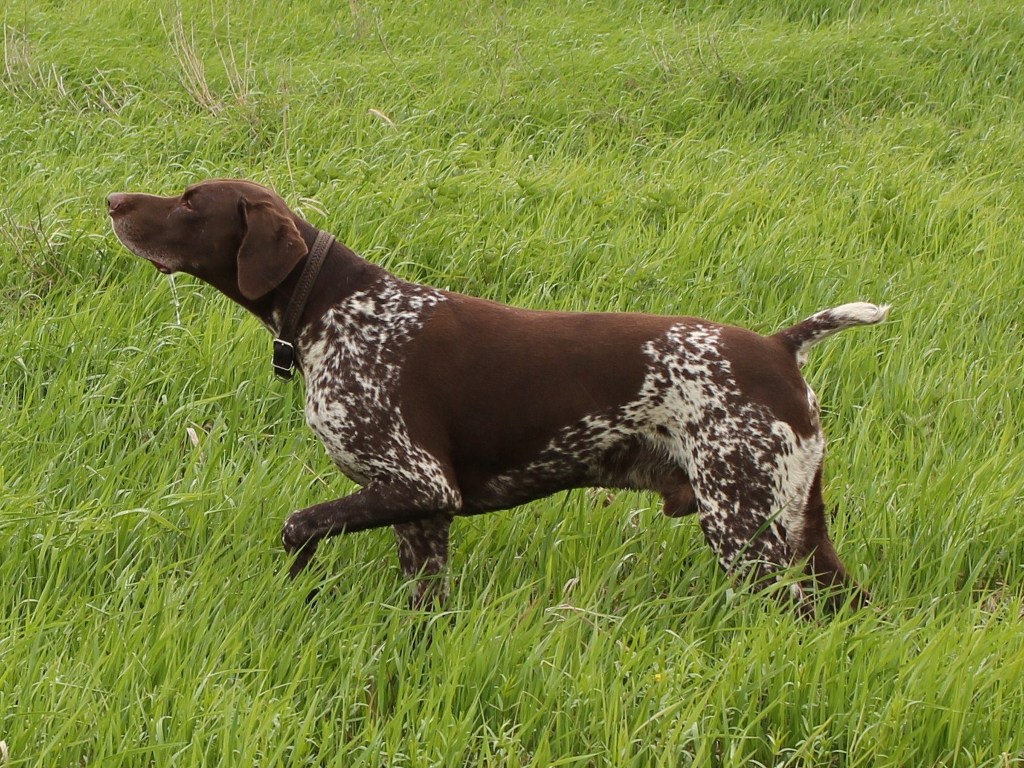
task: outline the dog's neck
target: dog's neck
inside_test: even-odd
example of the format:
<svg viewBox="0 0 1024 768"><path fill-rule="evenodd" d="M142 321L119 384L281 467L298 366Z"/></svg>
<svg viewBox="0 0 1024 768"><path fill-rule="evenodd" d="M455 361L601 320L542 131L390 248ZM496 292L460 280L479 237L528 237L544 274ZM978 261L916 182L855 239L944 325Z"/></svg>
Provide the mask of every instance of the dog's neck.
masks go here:
<svg viewBox="0 0 1024 768"><path fill-rule="evenodd" d="M323 316L332 305L378 280L385 272L382 268L367 261L343 244L335 241L331 246L325 258L318 277L311 290L298 324L299 338L303 328L314 320ZM242 297L229 294L231 298L255 315L276 337L281 329L281 323L304 268L307 256L300 261L282 283L265 296L255 300L247 300ZM304 220L296 218L295 222L308 249L312 250L319 230Z"/></svg>

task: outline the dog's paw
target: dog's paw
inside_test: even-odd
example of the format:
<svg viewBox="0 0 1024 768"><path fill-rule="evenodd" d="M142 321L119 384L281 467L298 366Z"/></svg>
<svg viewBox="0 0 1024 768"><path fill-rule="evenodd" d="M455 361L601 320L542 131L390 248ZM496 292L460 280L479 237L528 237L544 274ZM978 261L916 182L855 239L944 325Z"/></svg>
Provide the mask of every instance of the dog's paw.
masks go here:
<svg viewBox="0 0 1024 768"><path fill-rule="evenodd" d="M285 549L289 554L293 554L315 539L315 532L312 525L305 519L302 510L290 514L283 527L281 537Z"/></svg>

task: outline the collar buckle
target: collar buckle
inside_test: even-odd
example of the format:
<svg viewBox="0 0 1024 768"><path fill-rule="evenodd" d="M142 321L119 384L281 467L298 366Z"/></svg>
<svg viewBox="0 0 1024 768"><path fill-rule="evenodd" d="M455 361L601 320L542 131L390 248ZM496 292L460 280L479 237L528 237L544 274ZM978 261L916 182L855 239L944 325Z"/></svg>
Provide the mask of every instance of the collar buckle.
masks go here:
<svg viewBox="0 0 1024 768"><path fill-rule="evenodd" d="M273 349L272 366L275 374L282 379L291 379L293 376L293 369L295 360L294 349L292 344L279 338L275 338L273 344Z"/></svg>

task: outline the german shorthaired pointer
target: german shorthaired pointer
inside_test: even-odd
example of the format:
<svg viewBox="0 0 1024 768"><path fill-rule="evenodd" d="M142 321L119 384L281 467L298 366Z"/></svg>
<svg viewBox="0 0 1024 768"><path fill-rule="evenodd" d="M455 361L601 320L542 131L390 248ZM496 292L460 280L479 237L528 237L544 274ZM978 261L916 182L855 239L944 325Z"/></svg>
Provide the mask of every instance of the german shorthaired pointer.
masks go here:
<svg viewBox="0 0 1024 768"><path fill-rule="evenodd" d="M295 364L306 379L306 419L340 470L362 488L350 495L293 512L282 529L285 549L295 555L290 574L300 573L325 537L391 525L396 533L402 571L414 583L412 604L426 605L445 598L449 527L454 517L514 507L565 489L590 486L651 490L661 494L669 517L697 513L706 538L725 570L764 585L797 562L807 574L791 591L806 606L816 588L827 588L828 601L866 602L868 596L848 578L828 536L821 484L825 445L816 397L798 371L812 345L846 327L882 322L889 307L857 302L828 309L771 336L692 317L531 311L407 282L370 263L293 213L278 194L251 182L210 179L171 197L121 193L108 196L108 207L118 239L165 274L183 271L208 283L254 314L276 335L274 365L285 376Z"/></svg>

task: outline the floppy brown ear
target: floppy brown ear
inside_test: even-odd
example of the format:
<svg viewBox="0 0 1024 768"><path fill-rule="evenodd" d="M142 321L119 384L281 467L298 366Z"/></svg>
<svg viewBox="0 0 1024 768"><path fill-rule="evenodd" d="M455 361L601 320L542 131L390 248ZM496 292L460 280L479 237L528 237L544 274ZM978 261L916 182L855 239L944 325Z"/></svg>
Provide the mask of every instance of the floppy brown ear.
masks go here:
<svg viewBox="0 0 1024 768"><path fill-rule="evenodd" d="M271 201L250 201L243 197L239 202L239 212L243 222L244 234L237 256L238 284L243 296L251 300L260 298L279 285L307 253L308 249L292 219Z"/></svg>

